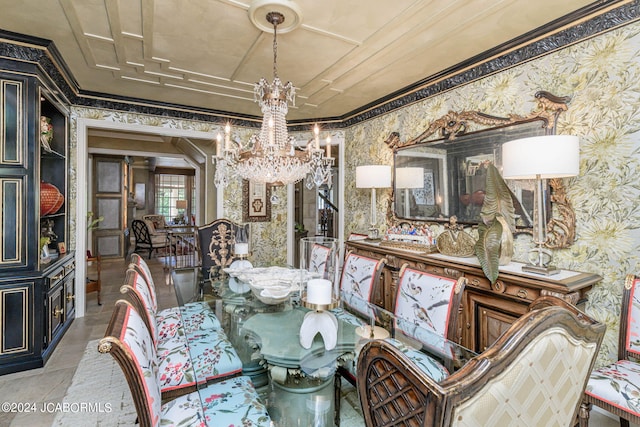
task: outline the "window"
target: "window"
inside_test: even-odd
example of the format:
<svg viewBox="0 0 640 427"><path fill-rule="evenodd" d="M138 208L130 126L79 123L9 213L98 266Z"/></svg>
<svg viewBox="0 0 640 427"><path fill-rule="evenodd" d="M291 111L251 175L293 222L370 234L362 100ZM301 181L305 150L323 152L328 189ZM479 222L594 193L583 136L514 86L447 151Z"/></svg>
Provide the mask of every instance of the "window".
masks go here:
<svg viewBox="0 0 640 427"><path fill-rule="evenodd" d="M176 205L178 200L187 200L187 183L191 187L192 185L190 177L185 175L167 174L155 174L155 213L164 216L166 223L173 223L175 219L182 217L187 214L185 209L178 209Z"/></svg>

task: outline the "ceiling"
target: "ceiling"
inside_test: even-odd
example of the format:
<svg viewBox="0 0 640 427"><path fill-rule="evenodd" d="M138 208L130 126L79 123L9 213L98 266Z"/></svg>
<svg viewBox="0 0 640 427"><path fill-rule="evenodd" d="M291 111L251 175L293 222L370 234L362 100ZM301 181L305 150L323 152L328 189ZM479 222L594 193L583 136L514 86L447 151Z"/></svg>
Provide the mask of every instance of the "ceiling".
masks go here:
<svg viewBox="0 0 640 427"><path fill-rule="evenodd" d="M105 93L253 116L261 114L253 98L253 84L262 77L273 78L273 33L259 30L249 19L250 0L23 0L0 0L0 29L53 40L82 91ZM592 3L594 0L422 0L296 0L301 25L291 31L278 35L278 73L282 81L292 81L297 89L296 105L289 108L289 120L342 117L366 105ZM261 12L271 7L263 5L276 0L255 0L254 8ZM279 0L286 5L292 0Z"/></svg>

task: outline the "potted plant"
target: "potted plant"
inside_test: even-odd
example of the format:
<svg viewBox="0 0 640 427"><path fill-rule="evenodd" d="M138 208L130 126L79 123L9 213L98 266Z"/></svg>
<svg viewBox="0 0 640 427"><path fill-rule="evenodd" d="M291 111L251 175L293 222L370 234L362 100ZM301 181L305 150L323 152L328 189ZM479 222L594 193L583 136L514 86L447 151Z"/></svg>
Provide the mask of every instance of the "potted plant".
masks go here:
<svg viewBox="0 0 640 427"><path fill-rule="evenodd" d="M87 223L88 237L91 232L95 229L99 227L99 223L104 220L104 216L100 216L96 218L94 218L94 213L90 211L88 212L87 213ZM91 250L87 250L87 259L89 259L93 258L93 256L91 252ZM92 265L92 261L88 261L86 265Z"/></svg>
<svg viewBox="0 0 640 427"><path fill-rule="evenodd" d="M484 200L480 214L481 221L478 227L478 240L475 246L475 252L483 271L492 284L497 280L499 266L509 263L513 254L513 233L515 229L515 213L511 191L494 165L489 162L487 170Z"/></svg>

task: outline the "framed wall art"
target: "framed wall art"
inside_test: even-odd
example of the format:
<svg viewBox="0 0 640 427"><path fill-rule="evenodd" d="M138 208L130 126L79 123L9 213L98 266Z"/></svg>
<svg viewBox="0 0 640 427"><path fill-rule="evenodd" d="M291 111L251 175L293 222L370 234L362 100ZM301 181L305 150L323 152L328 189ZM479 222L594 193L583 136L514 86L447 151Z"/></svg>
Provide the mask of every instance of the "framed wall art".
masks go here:
<svg viewBox="0 0 640 427"><path fill-rule="evenodd" d="M271 187L263 183L257 183L245 180L243 182L243 222L268 222L271 218L271 204L270 200L271 194Z"/></svg>

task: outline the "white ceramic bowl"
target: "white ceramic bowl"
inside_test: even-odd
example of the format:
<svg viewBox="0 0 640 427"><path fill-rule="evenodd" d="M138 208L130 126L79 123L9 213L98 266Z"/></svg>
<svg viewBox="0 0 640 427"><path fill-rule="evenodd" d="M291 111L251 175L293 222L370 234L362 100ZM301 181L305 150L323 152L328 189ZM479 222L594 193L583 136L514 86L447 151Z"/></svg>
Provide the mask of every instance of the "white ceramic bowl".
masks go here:
<svg viewBox="0 0 640 427"><path fill-rule="evenodd" d="M291 286L276 285L271 287L262 289L257 296L260 301L266 304L278 304L284 302L288 299L291 290Z"/></svg>

